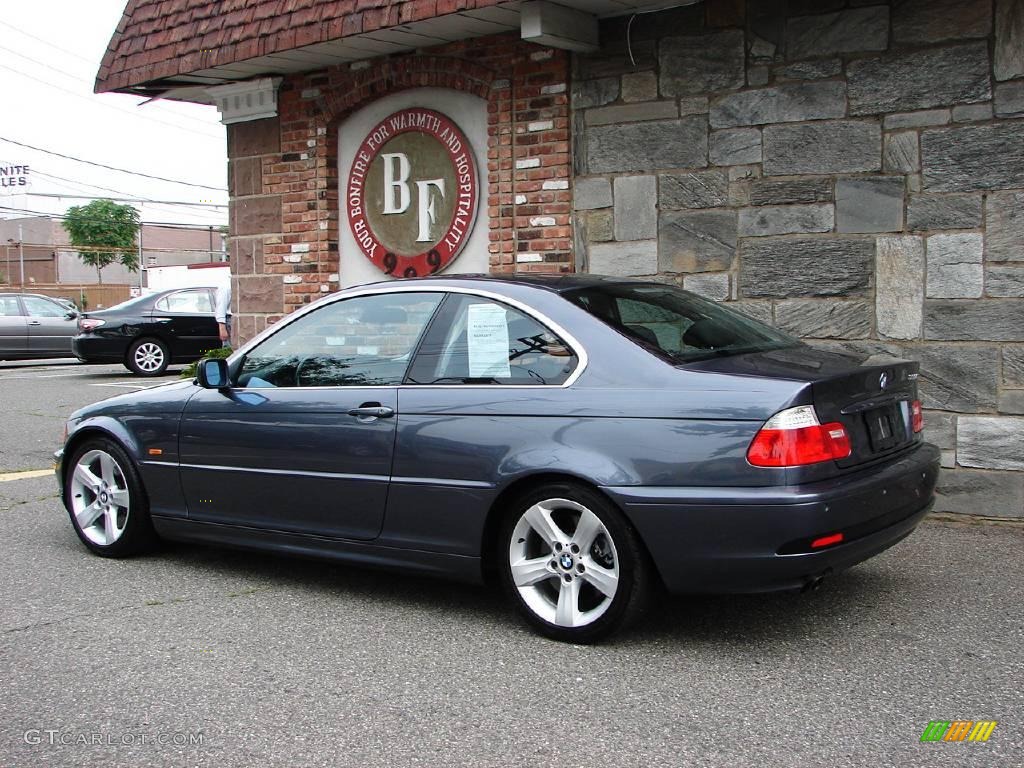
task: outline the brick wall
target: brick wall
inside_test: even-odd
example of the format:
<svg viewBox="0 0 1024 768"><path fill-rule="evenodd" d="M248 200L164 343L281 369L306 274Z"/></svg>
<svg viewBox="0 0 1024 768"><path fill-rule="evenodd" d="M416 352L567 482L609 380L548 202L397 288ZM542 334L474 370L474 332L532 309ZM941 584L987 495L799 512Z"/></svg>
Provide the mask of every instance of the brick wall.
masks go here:
<svg viewBox="0 0 1024 768"><path fill-rule="evenodd" d="M699 5L602 23L602 51L575 59L573 89L575 228L580 268L620 275L651 275L713 297L824 347L920 359L928 438L944 450L939 510L1024 517L1024 106L1024 0L787 0L709 0Z"/></svg>
<svg viewBox="0 0 1024 768"><path fill-rule="evenodd" d="M488 168L480 170L490 228L490 262L492 272L573 270L571 218L568 54L521 42L517 37L504 35L450 44L404 56L390 57L289 77L280 85L278 117L228 126L228 139L231 237L230 244L238 341L242 343L286 313L338 287L339 275L339 226L348 226L339 206L338 126L349 114L384 95L418 87L443 87L471 93L488 101Z"/></svg>

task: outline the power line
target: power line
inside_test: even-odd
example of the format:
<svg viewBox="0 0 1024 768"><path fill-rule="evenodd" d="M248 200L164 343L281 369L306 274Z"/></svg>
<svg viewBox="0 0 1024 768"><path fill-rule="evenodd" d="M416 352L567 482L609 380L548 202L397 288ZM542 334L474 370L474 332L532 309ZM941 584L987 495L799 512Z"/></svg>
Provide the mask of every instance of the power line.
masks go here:
<svg viewBox="0 0 1024 768"><path fill-rule="evenodd" d="M97 99L92 96L86 96L64 87L33 76L15 68L0 63L0 68L7 70L28 79L83 100L93 105L105 107L141 119L147 120L192 133L209 139L220 140L221 137L212 133L197 130L166 121L158 118L134 112Z"/></svg>
<svg viewBox="0 0 1024 768"><path fill-rule="evenodd" d="M216 187L177 180L138 172L86 160L37 147L1 136L0 140L12 144L58 157L93 166L141 177L193 187L217 191L226 192L226 188Z"/></svg>
<svg viewBox="0 0 1024 768"><path fill-rule="evenodd" d="M208 231L211 226L215 227L219 225L209 225L179 222L168 222L140 221L139 224L160 227L164 227L176 229L184 229ZM47 212L7 206L0 206L0 211L8 211L43 218L62 220L67 220L69 217L65 215L49 213ZM85 219L97 223L108 223L103 220L95 219Z"/></svg>
<svg viewBox="0 0 1024 768"><path fill-rule="evenodd" d="M208 208L227 208L227 204L195 203L191 203L183 201L175 201L153 200L138 198L131 198L121 197L115 198L100 196L70 194L48 193L35 193L29 192L24 194L31 196L54 198L82 199L95 200L105 199L117 202L126 202L147 203L193 207Z"/></svg>
<svg viewBox="0 0 1024 768"><path fill-rule="evenodd" d="M95 61L70 51L51 42L20 29L4 21L0 20L0 25L4 26L24 36L28 37L74 58L76 58L91 65L95 65Z"/></svg>

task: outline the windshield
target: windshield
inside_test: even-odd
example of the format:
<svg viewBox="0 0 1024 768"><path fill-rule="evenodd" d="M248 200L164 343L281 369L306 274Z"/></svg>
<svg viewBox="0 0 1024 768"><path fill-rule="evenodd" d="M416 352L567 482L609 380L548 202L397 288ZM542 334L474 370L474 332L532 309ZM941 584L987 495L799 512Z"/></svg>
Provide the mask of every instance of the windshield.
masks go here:
<svg viewBox="0 0 1024 768"><path fill-rule="evenodd" d="M563 296L647 349L675 363L787 348L800 345L798 340L725 307L673 286L647 283L611 283L567 291Z"/></svg>

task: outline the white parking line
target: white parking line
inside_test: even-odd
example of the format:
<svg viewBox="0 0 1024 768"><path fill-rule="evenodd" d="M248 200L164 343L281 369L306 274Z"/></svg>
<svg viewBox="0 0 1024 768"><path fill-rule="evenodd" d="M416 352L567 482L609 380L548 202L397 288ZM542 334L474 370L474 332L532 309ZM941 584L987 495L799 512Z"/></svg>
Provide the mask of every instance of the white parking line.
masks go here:
<svg viewBox="0 0 1024 768"><path fill-rule="evenodd" d="M5 482L23 479L37 478L52 475L54 474L54 470L52 469L31 470L16 472L4 473L0 473L0 482Z"/></svg>
<svg viewBox="0 0 1024 768"><path fill-rule="evenodd" d="M146 384L142 384L131 382L110 382L108 383L90 383L89 386L104 387L113 387L139 389L147 389L159 386L168 382L161 382Z"/></svg>

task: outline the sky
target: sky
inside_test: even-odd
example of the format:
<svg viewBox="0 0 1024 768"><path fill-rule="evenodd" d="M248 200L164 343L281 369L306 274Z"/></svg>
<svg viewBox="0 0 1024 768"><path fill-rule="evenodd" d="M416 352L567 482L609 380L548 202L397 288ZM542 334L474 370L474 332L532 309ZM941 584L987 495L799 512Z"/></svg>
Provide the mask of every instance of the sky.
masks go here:
<svg viewBox="0 0 1024 768"><path fill-rule="evenodd" d="M92 94L95 74L126 4L126 0L0 0L0 165L29 165L29 188L0 189L0 218L20 216L9 208L62 215L70 206L88 204L90 200L46 195L106 196L112 198L144 198L158 203L133 203L145 222L169 222L218 227L227 223L226 160L225 130L216 107L160 100L140 106L145 99L123 94ZM207 187L165 182L95 167L17 145L8 140L92 162ZM200 203L224 207L203 207Z"/></svg>

